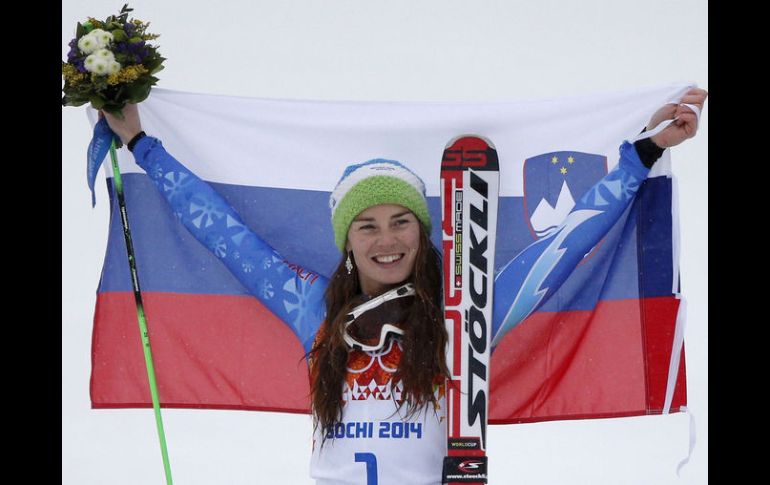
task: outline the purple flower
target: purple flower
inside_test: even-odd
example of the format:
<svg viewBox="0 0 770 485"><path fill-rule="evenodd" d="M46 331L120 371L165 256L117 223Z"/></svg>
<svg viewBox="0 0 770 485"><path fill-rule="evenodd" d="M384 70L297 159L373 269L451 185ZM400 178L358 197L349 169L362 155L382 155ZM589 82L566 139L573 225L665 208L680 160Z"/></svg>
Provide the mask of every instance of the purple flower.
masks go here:
<svg viewBox="0 0 770 485"><path fill-rule="evenodd" d="M75 60L75 62L73 63L79 72L84 73L88 72L84 64L84 59L80 58L80 59Z"/></svg>
<svg viewBox="0 0 770 485"><path fill-rule="evenodd" d="M136 43L124 42L119 42L115 44L114 49L117 53L126 54L129 60L136 64L141 64L150 53L150 48L147 46L145 41L141 41Z"/></svg>
<svg viewBox="0 0 770 485"><path fill-rule="evenodd" d="M68 53L68 62L72 64L72 61L78 57L79 53L77 46L77 39L74 39L69 42L70 51Z"/></svg>
<svg viewBox="0 0 770 485"><path fill-rule="evenodd" d="M136 57L138 61L138 63L143 63L144 59L148 56L150 52L148 47L146 46L144 41L141 42L137 44L138 47L136 53Z"/></svg>

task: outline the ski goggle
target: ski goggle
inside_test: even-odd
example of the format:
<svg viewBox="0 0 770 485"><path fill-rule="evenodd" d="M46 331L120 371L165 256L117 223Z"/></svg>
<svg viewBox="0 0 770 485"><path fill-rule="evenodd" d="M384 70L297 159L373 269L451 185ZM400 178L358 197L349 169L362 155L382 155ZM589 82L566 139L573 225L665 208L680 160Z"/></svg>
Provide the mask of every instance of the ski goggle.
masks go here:
<svg viewBox="0 0 770 485"><path fill-rule="evenodd" d="M343 334L344 341L352 348L364 351L375 351L383 348L389 335L404 335L403 331L398 325L402 324L407 317L412 303L412 298L406 298L415 294L414 286L410 283L406 283L381 295L356 306L348 313Z"/></svg>

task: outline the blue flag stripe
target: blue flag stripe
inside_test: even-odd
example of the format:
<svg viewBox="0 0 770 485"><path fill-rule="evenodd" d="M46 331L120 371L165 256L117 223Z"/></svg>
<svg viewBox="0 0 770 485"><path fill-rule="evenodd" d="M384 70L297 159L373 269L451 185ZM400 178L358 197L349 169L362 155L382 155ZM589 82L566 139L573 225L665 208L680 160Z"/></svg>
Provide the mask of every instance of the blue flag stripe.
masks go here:
<svg viewBox="0 0 770 485"><path fill-rule="evenodd" d="M209 251L198 243L177 221L147 176L139 174L128 174L123 177L128 209L136 237L134 242L142 287L145 291L234 295L248 295L247 291ZM329 192L253 187L224 184L211 184L240 213L244 221L288 260L306 269L329 276L342 257L333 242L328 205ZM606 274L606 269L593 274L596 264L610 264L606 251L615 251L612 264L630 268L637 268L637 244L617 245L625 224L616 226L584 264L578 267L557 293L564 295L576 295L567 304L557 296L543 306L542 311L556 311L556 302L560 300L561 310L591 309L603 288L605 299L639 298L639 280L634 271L623 271L612 275L608 281L600 281L590 275ZM645 199L636 202L629 212L633 214L630 227L635 229L639 206L656 214L643 220L668 221L667 225L652 227L647 223L641 227L644 239L646 262L655 266L655 271L645 272L644 297L669 295L671 286L670 249L667 256L661 254L665 247L657 249L655 260L650 259L654 247L671 243L659 242L655 235L670 233L670 180L663 177L648 180L643 190ZM497 268L501 267L534 240L524 216L523 197L501 197L496 255ZM103 276L99 286L99 292L131 291L122 232L116 207L112 207L113 214ZM428 202L432 220L440 220L439 198L430 196ZM440 225L435 223L432 239L438 248ZM661 266L667 262L669 270L663 271ZM108 191L113 191L109 178Z"/></svg>

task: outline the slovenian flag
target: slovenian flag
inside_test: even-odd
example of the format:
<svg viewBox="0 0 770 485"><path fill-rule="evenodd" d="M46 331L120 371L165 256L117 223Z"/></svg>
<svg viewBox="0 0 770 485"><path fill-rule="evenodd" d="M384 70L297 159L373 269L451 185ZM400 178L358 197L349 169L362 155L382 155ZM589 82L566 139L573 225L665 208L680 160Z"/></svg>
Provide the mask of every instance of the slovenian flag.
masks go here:
<svg viewBox="0 0 770 485"><path fill-rule="evenodd" d="M292 101L205 95L156 89L140 107L144 131L161 139L169 152L222 195L239 212L246 223L290 263L299 276L330 275L342 256L333 241L328 199L345 166L375 158L396 159L413 169L426 183L431 217L440 222L439 171L445 143L461 134L477 134L493 141L500 162L500 195L495 262L500 269L521 250L554 229L584 192L616 165L621 141L634 139L657 108L680 97L691 86L680 84L570 98L485 103ZM679 411L686 403L685 372L678 279L676 214L674 210L669 152L664 152L621 220L577 267L563 286L539 309L507 334L492 353L489 414L491 424L638 415ZM258 410L309 413L308 369L302 345L288 327L245 290L213 253L196 241L178 221L156 188L125 148L118 152L162 407ZM109 238L95 309L92 354L91 399L93 408L152 407L124 242L110 165L105 168L112 207ZM434 222L432 240L440 248L440 224ZM88 109L91 124L97 122L95 111ZM209 216L200 206L200 218Z"/></svg>

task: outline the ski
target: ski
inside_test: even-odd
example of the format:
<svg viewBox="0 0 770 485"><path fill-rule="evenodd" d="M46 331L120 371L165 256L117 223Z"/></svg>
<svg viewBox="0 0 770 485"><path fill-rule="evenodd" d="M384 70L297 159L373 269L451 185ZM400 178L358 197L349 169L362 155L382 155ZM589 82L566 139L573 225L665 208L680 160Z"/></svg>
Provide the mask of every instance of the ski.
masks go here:
<svg viewBox="0 0 770 485"><path fill-rule="evenodd" d="M445 484L487 484L486 432L488 413L490 342L491 337L495 242L499 188L499 165L496 149L490 140L476 135L463 135L450 140L444 150L441 163L442 230L444 306L445 322L448 334L447 363L450 374L446 387L447 417L447 453L443 464L442 479Z"/></svg>

